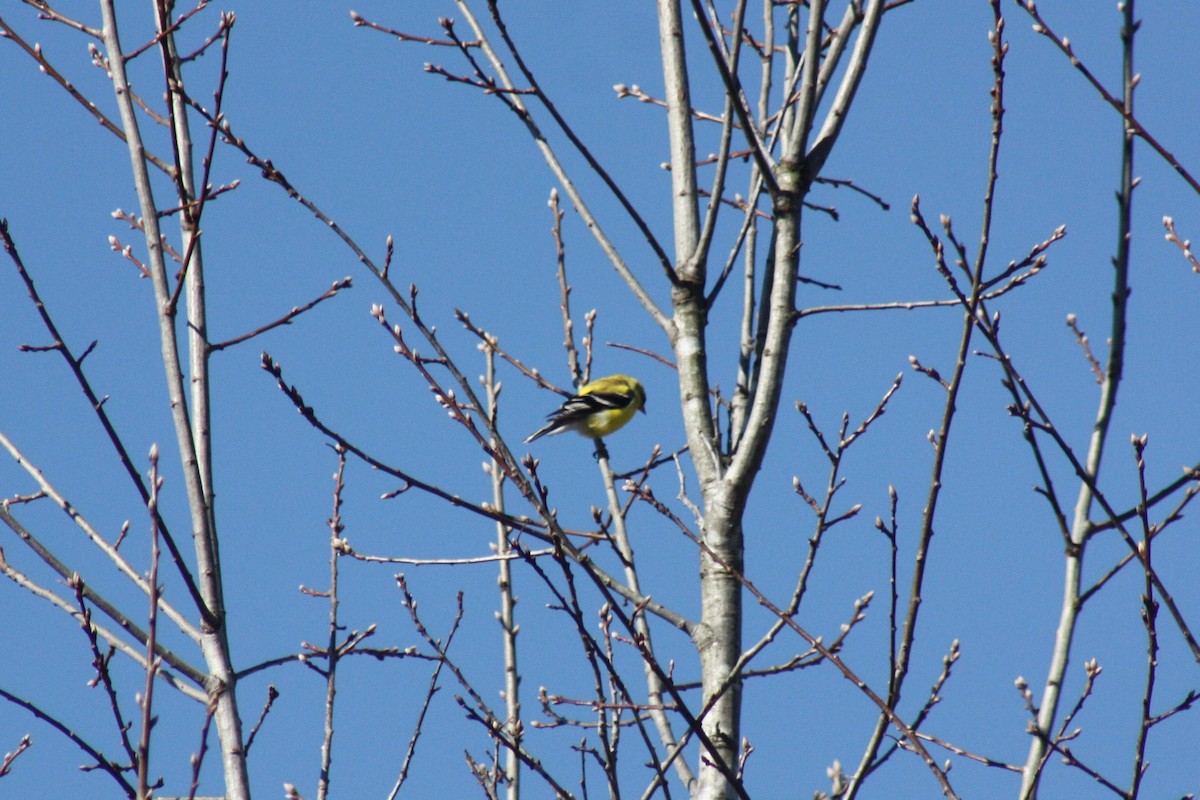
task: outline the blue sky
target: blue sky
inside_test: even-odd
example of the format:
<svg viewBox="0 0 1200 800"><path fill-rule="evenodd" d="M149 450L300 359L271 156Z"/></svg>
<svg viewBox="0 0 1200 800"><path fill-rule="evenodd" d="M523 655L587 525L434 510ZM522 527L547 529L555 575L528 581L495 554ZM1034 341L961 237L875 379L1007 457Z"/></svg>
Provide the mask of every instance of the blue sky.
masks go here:
<svg viewBox="0 0 1200 800"><path fill-rule="evenodd" d="M469 376L483 371L482 359L452 313L462 308L516 357L567 385L547 196L555 183L519 123L495 100L421 71L428 60L462 72L452 53L353 27L346 5L259 2L237 10L225 109L233 128L380 260L387 235L397 243L393 274L420 287L420 309ZM218 147L212 181L243 183L209 207L204 221L212 338L225 341L273 319L349 274L355 286L290 325L218 354L213 362L218 510L235 658L241 668L325 640L327 607L296 588L325 586L334 455L258 367L264 349L330 425L391 463L479 501L490 493L478 449L453 425L368 311L387 296L334 236L230 149ZM863 512L828 535L801 623L829 639L868 590L877 597L844 656L870 682L885 681L887 547L871 520L888 513L887 486L900 493L901 581L906 582L933 455L925 437L940 415L941 389L908 367L910 354L948 374L962 318L957 310L807 316L798 326L780 420L747 517L747 576L781 603L805 557L813 516L792 490L793 475L817 493L829 469L793 403L802 400L830 436L845 412L856 426L901 372L905 382L884 416L847 456L839 507L863 503ZM947 293L907 209L915 194L931 224L946 213L969 249L978 243L987 154L990 8L983 1L918 0L887 15L869 71L825 176L850 179L890 203L889 211L845 190L817 187L810 200L837 207L840 219L806 215L801 272L844 290L801 289L800 306L941 298ZM963 655L926 729L961 746L1014 764L1024 761L1027 717L1012 681L1024 675L1040 694L1061 594L1062 548L994 363L975 357L960 399L905 711L915 713L954 638ZM65 338L78 350L98 339L87 372L143 470L151 443L164 448L164 510L182 533L186 511L162 382L150 288L107 242L144 246L111 212L136 209L126 151L10 42L0 40L0 211ZM990 260L993 273L1065 224L1044 274L1000 302L1007 347L1069 442L1082 450L1096 413L1097 387L1064 319L1074 313L1100 356L1106 351L1121 120L1009 2L1005 129ZM1200 459L1193 407L1200 388L1192 331L1199 278L1163 235L1162 216L1174 216L1182 236L1200 237L1200 198L1150 149L1139 144L1133 238L1133 293L1127 364L1102 483L1121 508L1137 501L1129 434L1148 434L1147 482L1160 487ZM613 84L634 84L661 96L657 34L650 5L523 2L504 12L543 86L666 243L672 238L662 110L614 97ZM111 535L131 521L127 556L145 563L145 515L66 369L54 355L17 352L47 339L10 263L0 265L0 427L95 526ZM822 667L748 685L745 731L755 746L747 778L753 797L811 796L834 760L853 766L875 712L835 671ZM648 387L650 412L608 441L617 470L639 466L655 443L674 450L683 442L674 372L606 341L670 354L666 342L615 275L573 210L562 224L578 332L586 310L597 309L595 373L636 372ZM1145 663L1138 576L1130 569L1087 606L1063 702L1074 703L1088 657L1105 669L1080 719L1076 752L1111 778L1127 783ZM0 687L37 700L116 752L107 705L93 688L86 642L69 618L7 582L0 590L6 656L0 662ZM387 796L429 676L427 663L350 660L343 665L332 788L346 797ZM414 492L381 502L396 482L352 463L344 499L345 535L360 552L416 558L483 556L494 528ZM1178 0L1140 6L1138 118L1195 173L1200 144L1194 39L1200 7ZM286 780L314 797L323 683L294 663L241 683L243 718L252 725L269 682L282 690L250 757L257 796L274 796ZM452 651L489 701L500 703L494 566L404 568L428 626L444 636L461 589L467 614ZM83 755L23 711L0 705L0 753L31 732L36 744L0 782L3 797L116 796L106 778L77 771ZM529 573L518 574L527 716L537 719L536 689L585 696L590 688L569 628ZM449 682L435 698L406 795L464 797L475 790L460 754L490 752L484 733L463 718ZM695 547L644 507L634 507L630 530L649 593L691 615L697 606ZM343 620L352 629L378 623L378 647L418 644L391 577L400 567L343 563ZM531 445L564 524L585 529L604 495L586 440L562 437ZM1106 86L1119 86L1119 13L1049 0L1038 7ZM80 36L10 2L2 16L109 114L116 105ZM110 597L138 609L145 603L45 500L13 511ZM1193 751L1200 723L1186 713L1154 729L1145 797L1177 797L1200 786ZM199 741L194 704L160 690L160 736L153 762L172 794L186 794L187 760ZM594 179L576 161L570 166L604 226L661 305L670 297L649 250ZM1154 544L1161 574L1187 615L1197 609L1195 523L1189 516ZM500 427L515 446L558 401L507 368ZM1164 612L1156 710L1178 703L1200 676ZM438 16L460 16L450 3L355 3L362 16L407 32L438 35ZM900 754L867 786L866 797L936 797L938 789L916 758ZM731 286L712 314L713 382L732 386L739 300ZM970 798L1013 797L1015 777L955 758L954 787ZM538 733L530 745L575 781L575 730ZM1080 773L1055 766L1046 776L1045 797L1108 796ZM718 90L699 41L690 41L697 105L719 112ZM691 644L664 627L656 643L686 679L697 675ZM1126 552L1118 541L1100 538L1089 552L1086 573L1093 581ZM132 44L148 35L149 9L121 3L122 34ZM9 458L0 461L0 496L31 493L30 478ZM207 103L218 66L215 52L195 64L188 85ZM55 586L13 535L0 538L7 559ZM134 80L151 99L162 92L152 53L138 60ZM684 515L673 470L654 478L654 493ZM1075 500L1070 468L1060 458L1050 465L1064 497ZM753 641L770 617L748 603L746 638ZM626 792L640 792L646 778L630 752ZM796 640L781 642L764 661L782 661L805 648ZM195 42L217 25L210 10L186 34ZM126 665L117 669L130 701L140 678ZM701 129L701 155L715 146L716 126ZM61 10L98 25L95 6ZM184 590L171 574L166 597L183 604ZM166 153L163 130L150 133L151 149ZM202 793L218 793L213 760Z"/></svg>

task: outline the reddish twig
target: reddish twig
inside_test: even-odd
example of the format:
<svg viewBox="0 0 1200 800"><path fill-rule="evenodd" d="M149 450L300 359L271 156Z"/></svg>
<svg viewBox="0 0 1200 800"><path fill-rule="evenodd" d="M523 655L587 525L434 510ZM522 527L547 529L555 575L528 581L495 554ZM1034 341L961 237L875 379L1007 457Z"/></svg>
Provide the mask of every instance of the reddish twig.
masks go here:
<svg viewBox="0 0 1200 800"><path fill-rule="evenodd" d="M277 327L291 324L292 320L311 309L320 303L337 295L341 290L351 288L352 280L349 276L333 283L331 287L315 299L303 306L295 307L278 319L241 336L222 342L210 345L210 350L214 352L245 342Z"/></svg>
<svg viewBox="0 0 1200 800"><path fill-rule="evenodd" d="M1184 240L1179 237L1176 232L1173 218L1169 216L1164 216L1162 221L1167 232L1165 236L1166 240L1173 243L1179 247L1183 255L1192 267L1193 272L1200 273L1200 262L1192 252L1190 240Z"/></svg>
<svg viewBox="0 0 1200 800"><path fill-rule="evenodd" d="M1075 54L1068 37L1057 35L1042 18L1033 0L1016 0L1018 5L1028 13L1035 21L1033 30L1049 39L1067 56L1072 66L1076 68L1108 104L1122 116L1130 130L1144 141L1168 163L1196 192L1200 194L1200 183L1136 118L1131 111L1126 109L1124 101L1107 90L1091 71Z"/></svg>

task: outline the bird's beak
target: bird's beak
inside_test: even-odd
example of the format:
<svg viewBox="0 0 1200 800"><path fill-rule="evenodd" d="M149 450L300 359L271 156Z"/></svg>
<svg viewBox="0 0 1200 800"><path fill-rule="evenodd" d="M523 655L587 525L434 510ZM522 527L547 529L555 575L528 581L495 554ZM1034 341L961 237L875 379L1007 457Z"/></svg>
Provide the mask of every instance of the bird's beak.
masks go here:
<svg viewBox="0 0 1200 800"><path fill-rule="evenodd" d="M643 414L647 413L646 410L644 403L638 410Z"/></svg>

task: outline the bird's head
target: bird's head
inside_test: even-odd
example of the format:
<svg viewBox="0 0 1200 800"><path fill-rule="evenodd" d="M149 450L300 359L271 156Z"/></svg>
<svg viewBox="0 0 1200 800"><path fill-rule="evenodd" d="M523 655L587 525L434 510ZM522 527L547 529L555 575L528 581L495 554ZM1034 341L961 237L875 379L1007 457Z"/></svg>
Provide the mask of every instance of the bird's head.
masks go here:
<svg viewBox="0 0 1200 800"><path fill-rule="evenodd" d="M644 388L640 382L635 379L630 379L631 388L635 396L637 408L641 413L646 413L646 393Z"/></svg>

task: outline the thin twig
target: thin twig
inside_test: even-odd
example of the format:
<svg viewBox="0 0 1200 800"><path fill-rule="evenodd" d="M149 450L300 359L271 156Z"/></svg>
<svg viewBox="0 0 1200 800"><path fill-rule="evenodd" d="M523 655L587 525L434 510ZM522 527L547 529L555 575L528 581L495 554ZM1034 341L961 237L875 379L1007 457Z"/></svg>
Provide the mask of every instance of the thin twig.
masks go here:
<svg viewBox="0 0 1200 800"><path fill-rule="evenodd" d="M0 240L17 270L44 325L54 341L53 347L64 358L118 456L119 461L140 495L144 504L149 502L150 492L104 408L104 403L96 394L82 367L84 360L91 351L91 346L78 358L66 343L24 264L10 235L7 221L0 218ZM201 596L190 569L161 515L156 522L190 597L205 618L211 621L211 615ZM195 638L199 635L190 629L188 634ZM173 616L173 620L179 625L181 621ZM127 573L137 574L131 568Z"/></svg>
<svg viewBox="0 0 1200 800"><path fill-rule="evenodd" d="M1196 192L1200 194L1200 183L1135 117L1131 106L1108 91L1085 64L1075 55L1069 39L1065 36L1060 37L1050 28L1038 11L1035 3L1031 0L1017 0L1017 4L1027 12L1035 21L1032 29L1052 41L1109 105L1121 115L1130 131L1142 139L1170 165Z"/></svg>
<svg viewBox="0 0 1200 800"><path fill-rule="evenodd" d="M1173 218L1169 216L1164 216L1162 222L1167 232L1165 236L1166 240L1178 246L1184 257L1192 267L1193 272L1200 273L1200 263L1191 250L1191 244L1190 240L1184 240L1180 238L1176 232Z"/></svg>
<svg viewBox="0 0 1200 800"><path fill-rule="evenodd" d="M278 327L291 324L292 320L324 301L336 296L341 290L351 288L352 279L348 276L332 284L330 288L313 300L302 306L294 307L280 318L235 338L210 345L209 349L214 352L218 352L227 348L247 341Z"/></svg>
<svg viewBox="0 0 1200 800"><path fill-rule="evenodd" d="M0 38L9 38L38 63L39 69L60 85L67 93L81 105L106 129L124 141L125 134L120 127L106 116L92 101L88 99L67 79L51 65L42 52L40 45L31 45L12 29L10 25L0 15ZM144 156L147 161L167 175L171 175L173 171L171 166L150 151L144 150ZM86 32L99 38L99 32L89 28Z"/></svg>

